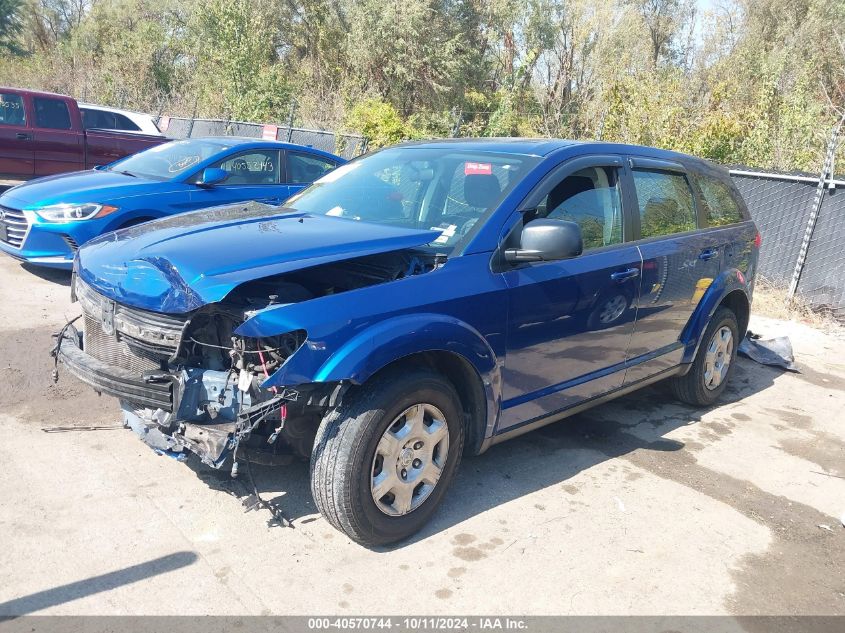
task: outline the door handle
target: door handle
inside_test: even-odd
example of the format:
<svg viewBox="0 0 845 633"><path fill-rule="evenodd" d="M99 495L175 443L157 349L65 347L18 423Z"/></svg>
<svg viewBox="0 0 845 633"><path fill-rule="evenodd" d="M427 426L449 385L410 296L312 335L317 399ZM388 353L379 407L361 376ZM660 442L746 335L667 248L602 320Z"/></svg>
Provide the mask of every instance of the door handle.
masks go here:
<svg viewBox="0 0 845 633"><path fill-rule="evenodd" d="M29 140L33 139L31 134L23 133L18 132L20 133L16 133L16 139L19 140Z"/></svg>
<svg viewBox="0 0 845 633"><path fill-rule="evenodd" d="M706 249L699 254L699 259L706 261L712 259L718 255L718 249Z"/></svg>
<svg viewBox="0 0 845 633"><path fill-rule="evenodd" d="M640 274L640 270L637 268L631 268L624 271L615 272L610 275L613 281L620 282L637 277Z"/></svg>

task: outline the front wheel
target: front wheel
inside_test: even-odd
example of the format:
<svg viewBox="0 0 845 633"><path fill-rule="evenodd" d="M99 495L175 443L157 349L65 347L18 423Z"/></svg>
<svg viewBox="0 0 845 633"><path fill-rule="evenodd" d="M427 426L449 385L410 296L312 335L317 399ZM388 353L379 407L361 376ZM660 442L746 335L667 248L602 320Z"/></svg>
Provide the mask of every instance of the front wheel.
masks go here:
<svg viewBox="0 0 845 633"><path fill-rule="evenodd" d="M702 338L702 342L690 369L686 375L670 379L670 385L675 396L684 402L698 406L708 406L717 400L726 387L734 366L739 340L738 324L734 312L727 308L721 307L714 313Z"/></svg>
<svg viewBox="0 0 845 633"><path fill-rule="evenodd" d="M422 528L434 512L454 476L461 455L464 436L459 399L451 383L432 371L420 369L402 372L390 372L376 378L362 388L348 394L341 405L326 416L319 427L311 459L311 488L318 509L331 524L357 542L367 545L383 545L404 539Z"/></svg>

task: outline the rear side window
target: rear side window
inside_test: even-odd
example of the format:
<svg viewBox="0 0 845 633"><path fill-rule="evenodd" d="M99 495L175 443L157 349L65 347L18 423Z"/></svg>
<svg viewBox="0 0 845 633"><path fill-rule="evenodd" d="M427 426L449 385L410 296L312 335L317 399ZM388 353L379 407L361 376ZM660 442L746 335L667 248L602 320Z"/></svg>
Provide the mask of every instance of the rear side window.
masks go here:
<svg viewBox="0 0 845 633"><path fill-rule="evenodd" d="M128 131L140 131L140 127L137 125L127 117L118 113L114 113L115 121L115 129L118 129Z"/></svg>
<svg viewBox="0 0 845 633"><path fill-rule="evenodd" d="M24 126L26 123L25 111L22 97L19 95L4 93L0 93L0 125Z"/></svg>
<svg viewBox="0 0 845 633"><path fill-rule="evenodd" d="M310 184L324 175L336 167L336 163L316 156L293 152L288 152L287 156L288 174L288 182L294 184Z"/></svg>
<svg viewBox="0 0 845 633"><path fill-rule="evenodd" d="M127 117L121 114L93 109L80 108L84 129L124 130L129 131L140 131L139 127Z"/></svg>
<svg viewBox="0 0 845 633"><path fill-rule="evenodd" d="M730 187L725 183L712 177L702 176L697 179L701 192L706 214L708 226L715 227L733 224L743 221L743 216L739 206L731 191Z"/></svg>
<svg viewBox="0 0 845 633"><path fill-rule="evenodd" d="M71 129L71 124L69 112L66 102L55 99L35 97L33 101L35 110L35 117L36 127L51 129Z"/></svg>
<svg viewBox="0 0 845 633"><path fill-rule="evenodd" d="M642 239L690 231L697 227L695 207L692 191L685 176L679 173L650 170L634 169L633 175L640 216L641 235Z"/></svg>

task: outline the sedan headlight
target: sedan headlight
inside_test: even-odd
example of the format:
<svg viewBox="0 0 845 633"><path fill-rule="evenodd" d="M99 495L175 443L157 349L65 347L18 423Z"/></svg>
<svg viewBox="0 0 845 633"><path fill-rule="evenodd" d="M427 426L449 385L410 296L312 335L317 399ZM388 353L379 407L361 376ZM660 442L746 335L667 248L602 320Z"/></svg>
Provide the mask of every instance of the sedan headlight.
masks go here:
<svg viewBox="0 0 845 633"><path fill-rule="evenodd" d="M78 203L80 204L67 203L44 206L33 210L45 221L59 223L103 217L116 211L119 207L94 203Z"/></svg>

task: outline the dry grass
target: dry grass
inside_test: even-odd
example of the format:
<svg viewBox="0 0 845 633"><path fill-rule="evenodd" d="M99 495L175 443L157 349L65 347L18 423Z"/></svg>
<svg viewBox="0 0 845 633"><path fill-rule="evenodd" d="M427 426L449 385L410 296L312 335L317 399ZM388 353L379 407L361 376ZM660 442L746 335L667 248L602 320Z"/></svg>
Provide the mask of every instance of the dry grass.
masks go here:
<svg viewBox="0 0 845 633"><path fill-rule="evenodd" d="M843 324L830 309L812 307L806 300L799 296L795 296L791 301L787 297L787 290L785 286L777 285L762 278L758 278L755 284L752 309L753 314L784 320L796 321L824 331L839 330L843 328Z"/></svg>

